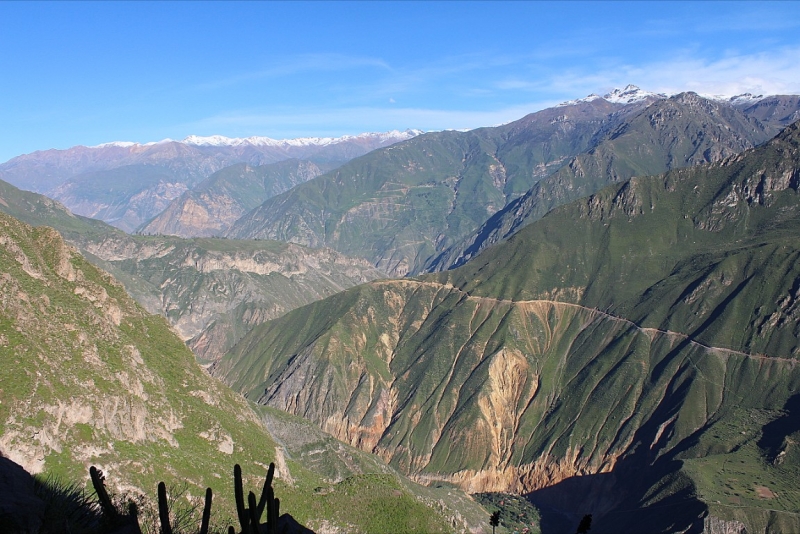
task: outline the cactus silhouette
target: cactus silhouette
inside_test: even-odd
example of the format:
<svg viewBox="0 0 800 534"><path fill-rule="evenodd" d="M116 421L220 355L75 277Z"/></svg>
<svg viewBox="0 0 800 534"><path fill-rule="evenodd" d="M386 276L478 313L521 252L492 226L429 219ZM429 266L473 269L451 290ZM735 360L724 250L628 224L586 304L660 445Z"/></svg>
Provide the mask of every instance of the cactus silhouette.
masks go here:
<svg viewBox="0 0 800 534"><path fill-rule="evenodd" d="M138 520L138 511L134 503L130 503L128 515L121 514L113 503L105 487L105 478L101 470L97 469L95 466L91 466L89 471L92 484L99 501L101 510L105 523L112 528L124 528L126 533L135 534L141 534L141 529Z"/></svg>
<svg viewBox="0 0 800 534"><path fill-rule="evenodd" d="M275 469L274 463L270 463L259 500L252 491L248 493L246 507L245 502L241 465L234 465L234 493L238 518L241 529L240 534L277 534L280 515L280 500L275 497L272 485ZM121 514L115 506L106 489L102 472L93 466L90 469L90 476L98 498L103 516L107 524L113 527L125 527L125 534L141 534L136 506L131 503L128 515ZM158 506L160 529L161 534L173 534L166 485L161 481L158 486ZM213 495L211 488L207 488L199 534L208 534ZM297 523L288 514L284 516L282 529L288 529L292 532L312 532ZM234 526L228 526L227 534L237 534ZM266 512L266 523L259 522Z"/></svg>
<svg viewBox="0 0 800 534"><path fill-rule="evenodd" d="M583 517L578 526L576 534L587 534L591 528L592 518L592 514L588 514Z"/></svg>
<svg viewBox="0 0 800 534"><path fill-rule="evenodd" d="M500 511L498 510L491 514L489 522L492 527L492 530L493 534L494 534L496 526L499 526L500 522Z"/></svg>
<svg viewBox="0 0 800 534"><path fill-rule="evenodd" d="M280 515L280 500L274 497L274 491L272 484L275 467L274 463L270 463L260 497L257 502L254 492L248 492L248 508L245 507L243 484L241 468L237 463L234 467L234 486L237 511L241 529L241 534L258 534L262 532L269 534L276 534L278 519ZM266 523L261 524L260 520L266 509Z"/></svg>

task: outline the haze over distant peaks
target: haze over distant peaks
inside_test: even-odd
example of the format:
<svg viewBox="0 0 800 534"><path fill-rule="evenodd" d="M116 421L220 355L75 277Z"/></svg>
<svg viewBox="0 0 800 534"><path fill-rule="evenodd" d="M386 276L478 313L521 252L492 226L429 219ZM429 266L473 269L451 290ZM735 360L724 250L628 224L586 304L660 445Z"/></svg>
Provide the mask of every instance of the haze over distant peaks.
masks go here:
<svg viewBox="0 0 800 534"><path fill-rule="evenodd" d="M120 141L105 143L93 146L88 148L118 147L147 146L165 143L176 142L196 146L272 146L278 147L301 146L327 146L349 141L355 141L361 139L374 139L404 141L425 132L417 129L407 129L403 131L395 130L386 132L370 133L364 133L356 135L346 135L339 137L309 137L278 140L262 136L253 136L245 138L231 138L220 135L204 136L190 135L179 141L168 138L160 141L143 143Z"/></svg>

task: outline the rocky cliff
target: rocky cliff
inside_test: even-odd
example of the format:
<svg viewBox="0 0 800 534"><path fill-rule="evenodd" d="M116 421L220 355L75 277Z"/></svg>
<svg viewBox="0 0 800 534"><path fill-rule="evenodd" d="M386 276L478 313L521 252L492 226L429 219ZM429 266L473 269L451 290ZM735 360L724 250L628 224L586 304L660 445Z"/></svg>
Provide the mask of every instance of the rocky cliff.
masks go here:
<svg viewBox="0 0 800 534"><path fill-rule="evenodd" d="M218 359L253 326L282 315L288 311L356 285L386 276L370 266L366 260L348 258L329 249L310 249L297 245L265 241L241 241L218 239L186 239L157 236L141 236L108 235L89 239L76 238L75 242L102 265L121 279L129 292L150 311L165 316L201 360L208 362Z"/></svg>

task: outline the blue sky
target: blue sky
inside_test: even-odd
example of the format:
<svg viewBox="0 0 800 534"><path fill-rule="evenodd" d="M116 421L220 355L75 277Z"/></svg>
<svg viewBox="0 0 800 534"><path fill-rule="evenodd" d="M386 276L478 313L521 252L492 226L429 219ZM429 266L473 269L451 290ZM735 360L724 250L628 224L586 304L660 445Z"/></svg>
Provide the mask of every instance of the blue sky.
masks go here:
<svg viewBox="0 0 800 534"><path fill-rule="evenodd" d="M695 91L709 94L800 93L800 3L796 2L380 2L183 2L0 2L0 161L34 150L96 144L115 140L145 142L190 135L265 136L280 138L339 135L410 128L429 130L473 128L503 123L557 103L633 83L653 92Z"/></svg>

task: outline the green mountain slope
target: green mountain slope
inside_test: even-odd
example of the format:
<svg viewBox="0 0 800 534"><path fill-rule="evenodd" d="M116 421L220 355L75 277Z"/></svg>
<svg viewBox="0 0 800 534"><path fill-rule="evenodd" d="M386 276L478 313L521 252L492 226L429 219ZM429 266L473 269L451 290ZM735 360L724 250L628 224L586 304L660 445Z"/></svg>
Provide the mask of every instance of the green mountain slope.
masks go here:
<svg viewBox="0 0 800 534"><path fill-rule="evenodd" d="M556 210L460 268L414 280L376 282L354 288L255 328L214 371L253 400L306 417L341 439L377 454L422 482L448 481L471 491L510 491L524 494L547 510L578 519L585 513L594 513L593 532L651 532L700 531L707 522L733 529L740 521L750 532L799 531L800 494L794 481L800 472L796 418L799 382L800 252L800 126L795 124L769 143L714 165L682 169L656 177L632 179Z"/></svg>
<svg viewBox="0 0 800 534"><path fill-rule="evenodd" d="M208 486L215 490L215 518L219 527L235 516L230 474L235 463L242 464L246 487L259 487L268 461L277 462L277 491L284 509L302 523L331 532L382 532L393 531L441 532L479 530L486 513L462 493L419 488L371 457L332 442L300 421L288 422L267 412L256 412L245 400L205 373L163 318L146 313L125 292L121 285L69 248L53 228L34 228L0 213L0 454L25 467L29 472L61 477L70 481L86 481L89 464L101 467L115 493L142 494L153 503L157 481L165 480L169 486L186 483L190 500ZM275 428L275 439L265 427ZM315 454L315 462L304 459Z"/></svg>
<svg viewBox="0 0 800 534"><path fill-rule="evenodd" d="M264 238L295 242L310 246L329 246L347 255L365 257L380 269L397 276L415 272L426 259L471 231L539 180L564 164L566 159L587 149L596 133L636 109L599 100L544 110L507 125L464 132L444 132L425 134L388 148L378 150L269 200L235 223L226 235L241 238Z"/></svg>
<svg viewBox="0 0 800 534"><path fill-rule="evenodd" d="M361 158L275 198L240 219L227 234L231 237L270 238L316 246L326 245L351 256L363 257L394 276L449 268L552 208L596 191L608 184L637 175L652 174L683 166L713 161L763 142L775 135L779 128L762 123L730 105L701 98L691 92L668 98L632 105L613 104L601 98L548 109L505 126L472 131L427 134Z"/></svg>
<svg viewBox="0 0 800 534"><path fill-rule="evenodd" d="M59 202L39 194L22 190L0 179L0 211L34 226L45 225L56 227L66 235L73 235L77 234L92 235L115 232L113 228L105 223L92 219L75 215Z"/></svg>
<svg viewBox="0 0 800 534"><path fill-rule="evenodd" d="M485 222L482 226L429 262L423 270L427 272L444 270L460 265L486 248L508 237L522 227L540 218L555 207L593 193L610 184L636 176L654 175L671 169L718 161L768 140L776 134L782 126L763 123L730 106L700 97L693 93L684 93L658 101L628 120L605 133L590 150L573 158L555 173L538 182L528 191ZM772 116L765 111L759 115L766 119Z"/></svg>
<svg viewBox="0 0 800 534"><path fill-rule="evenodd" d="M144 234L163 234L187 237L207 237L221 234L239 218L268 199L322 174L321 168L312 162L293 159L268 165L252 166L242 163L220 170L175 200L152 220L137 230Z"/></svg>

